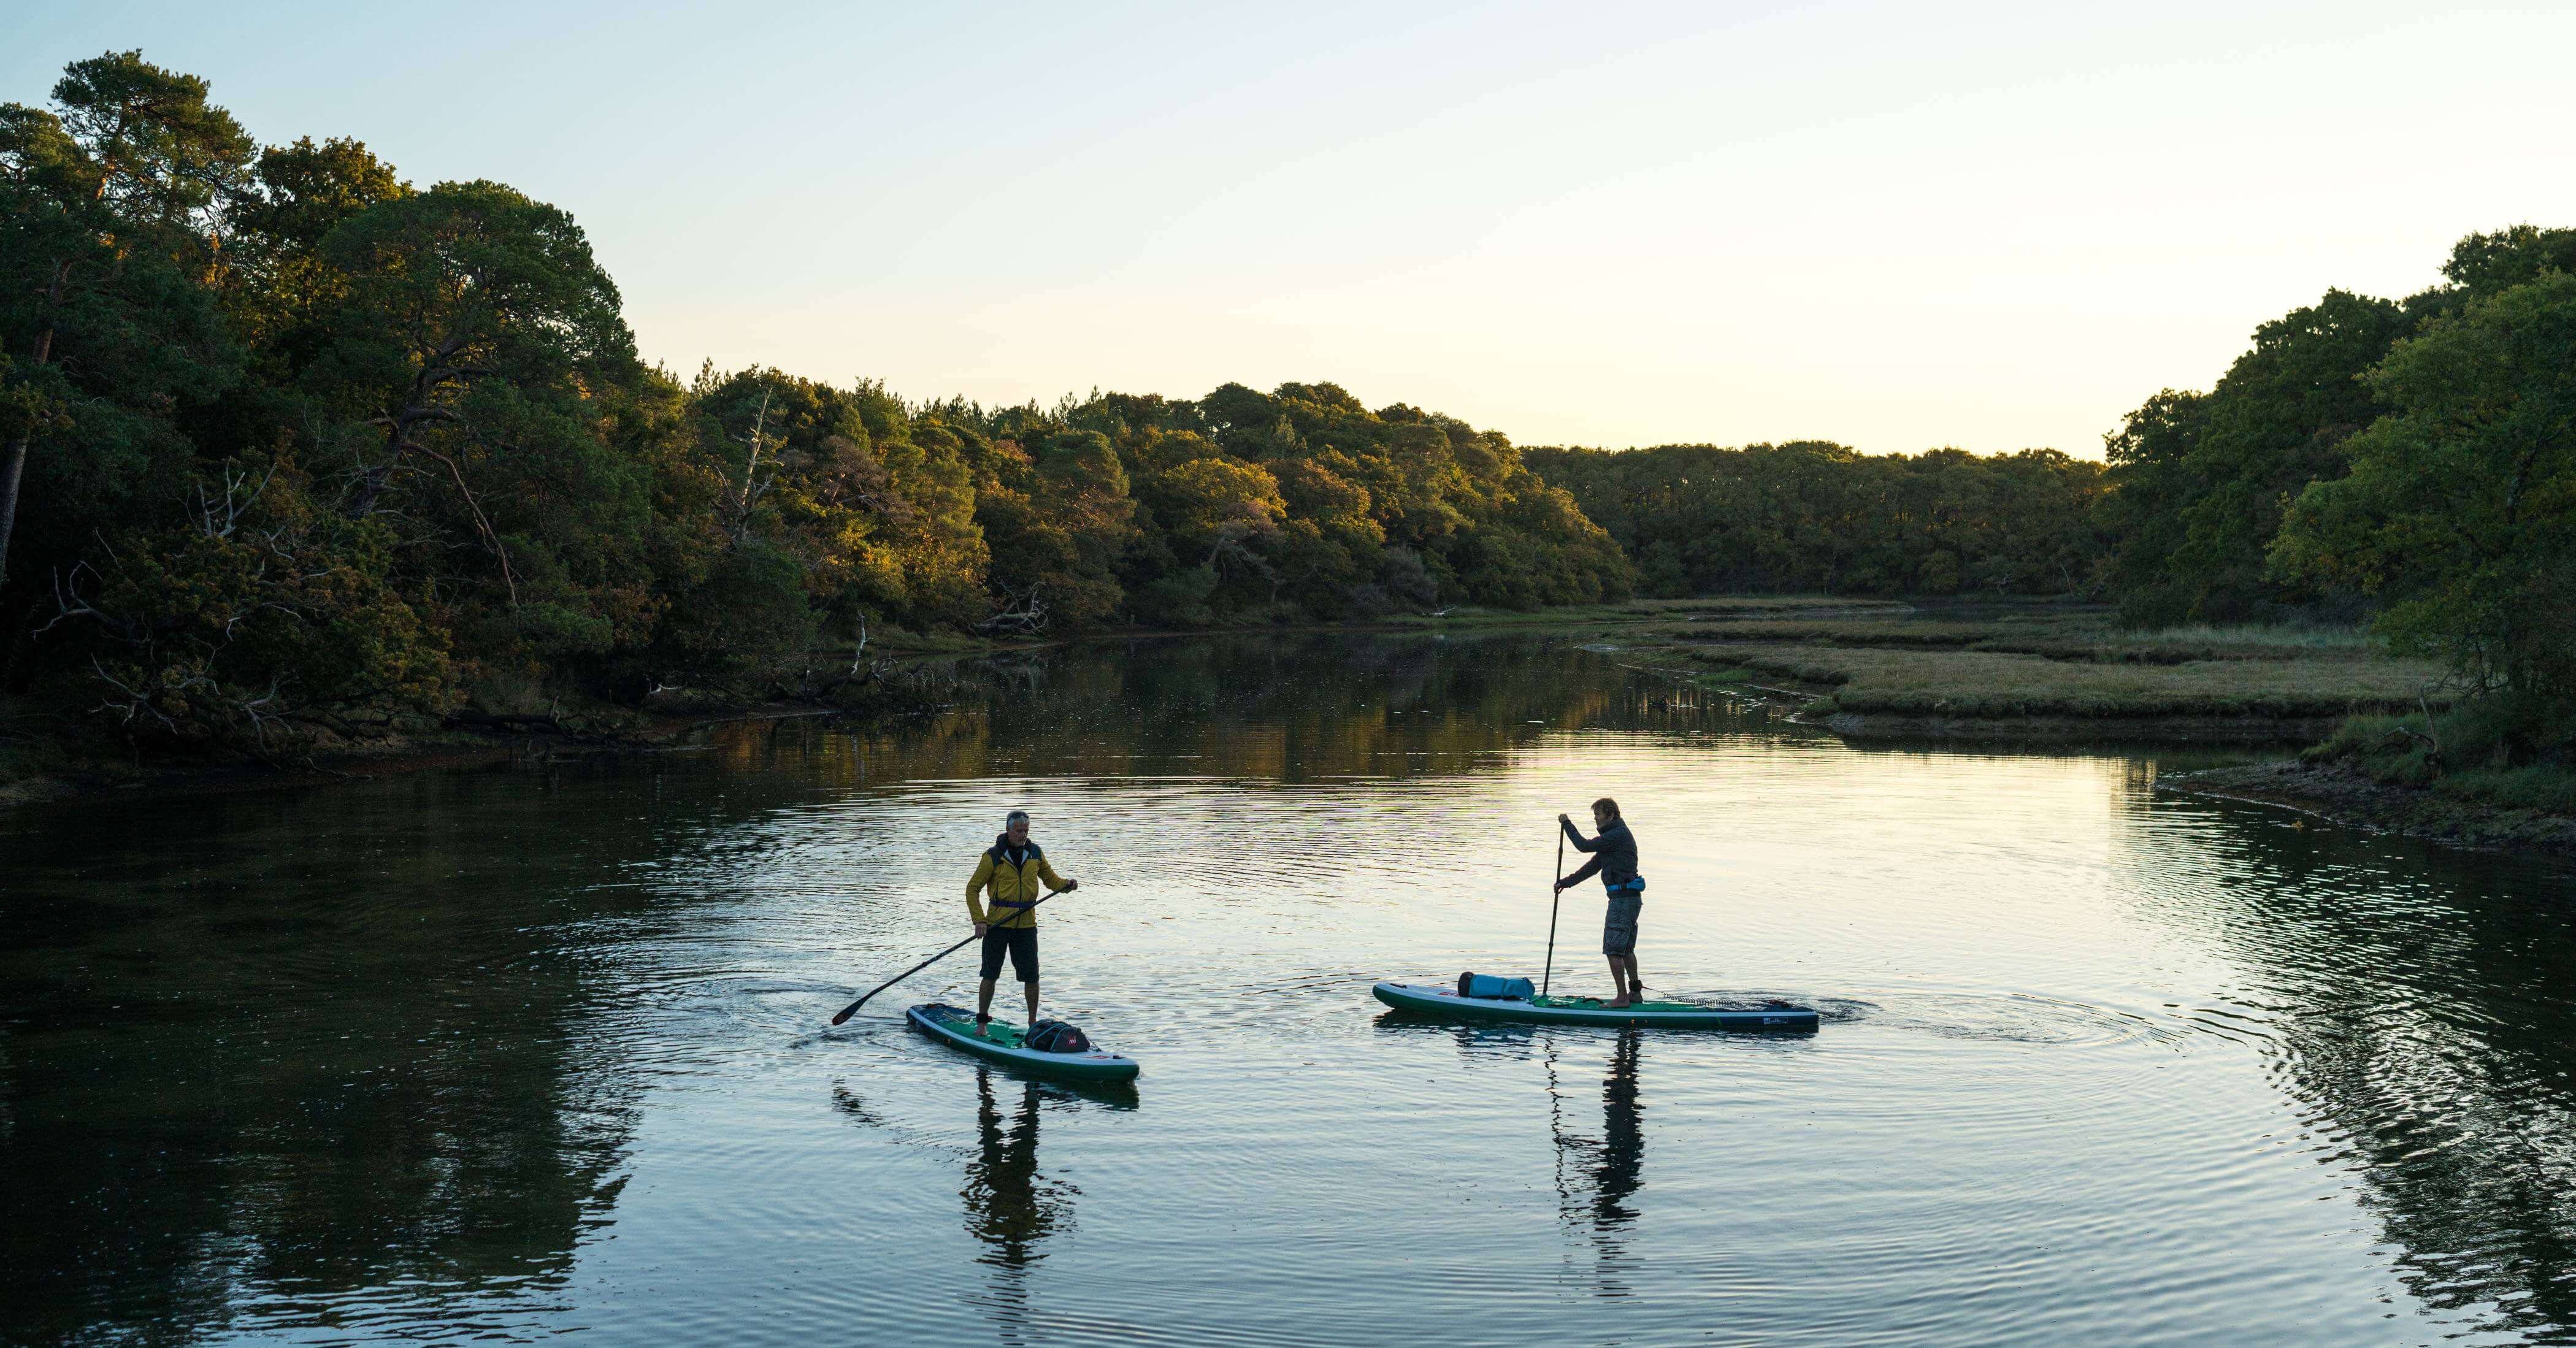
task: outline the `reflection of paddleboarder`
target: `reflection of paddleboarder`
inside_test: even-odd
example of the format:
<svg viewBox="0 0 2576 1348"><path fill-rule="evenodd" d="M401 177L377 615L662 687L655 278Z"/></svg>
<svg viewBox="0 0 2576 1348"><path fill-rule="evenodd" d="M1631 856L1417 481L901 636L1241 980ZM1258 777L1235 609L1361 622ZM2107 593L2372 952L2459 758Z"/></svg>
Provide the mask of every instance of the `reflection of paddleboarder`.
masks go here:
<svg viewBox="0 0 2576 1348"><path fill-rule="evenodd" d="M1594 1214L1597 1225L1604 1230L1633 1223L1638 1212L1626 1202L1641 1185L1644 1138L1641 1126L1638 1069L1642 1035L1634 1030L1622 1031L1613 1052L1610 1071L1603 1081L1604 1132L1595 1182Z"/></svg>
<svg viewBox="0 0 2576 1348"><path fill-rule="evenodd" d="M1038 1244L1069 1221L1071 1186L1041 1179L1038 1169L1039 1119L1042 1097L1036 1083L1020 1081L1021 1098L1007 1120L996 1097L994 1073L978 1071L977 1154L968 1162L965 1187L961 1191L970 1233L993 1248L986 1261L1017 1269L1039 1258Z"/></svg>
<svg viewBox="0 0 2576 1348"><path fill-rule="evenodd" d="M1643 1034L1631 1028L1620 1032L1601 1084L1602 1130L1598 1139L1566 1132L1561 1118L1552 1113L1551 1126L1560 1160L1557 1183L1561 1214L1572 1222L1588 1216L1595 1231L1605 1235L1632 1227L1640 1215L1632 1200L1642 1187L1644 1141L1639 1071ZM1552 1049L1548 1065L1552 1111L1556 1108L1555 1066ZM1565 1164L1576 1166L1577 1182L1569 1182Z"/></svg>
<svg viewBox="0 0 2576 1348"><path fill-rule="evenodd" d="M1634 953L1645 885L1638 871L1638 850L1615 800L1604 796L1591 806L1598 833L1593 839L1584 839L1566 815L1560 814L1560 824L1568 841L1593 857L1575 872L1555 881L1558 892L1599 872L1608 898L1602 949L1614 978L1614 998L1605 1005L1616 1010L1645 999Z"/></svg>

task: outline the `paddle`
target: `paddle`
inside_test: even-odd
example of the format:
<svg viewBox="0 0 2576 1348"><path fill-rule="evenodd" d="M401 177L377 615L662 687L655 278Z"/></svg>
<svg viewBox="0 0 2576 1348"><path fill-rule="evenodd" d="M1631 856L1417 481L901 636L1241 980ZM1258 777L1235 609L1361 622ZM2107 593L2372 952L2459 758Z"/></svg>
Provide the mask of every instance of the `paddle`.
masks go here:
<svg viewBox="0 0 2576 1348"><path fill-rule="evenodd" d="M1543 976L1541 996L1547 995L1547 989L1552 978L1552 956L1554 939L1556 932L1558 907L1561 901L1561 884L1554 884L1552 889L1550 930L1547 951L1547 961ZM1556 881L1562 882L1562 857L1564 845L1563 822L1561 818L1557 841L1557 853L1555 865Z"/></svg>
<svg viewBox="0 0 2576 1348"><path fill-rule="evenodd" d="M971 934L959 942L934 955L866 993L834 1016L830 1023L836 1026L844 1023L876 994L926 968L980 937ZM1049 892L1022 911L1032 911L1063 890Z"/></svg>

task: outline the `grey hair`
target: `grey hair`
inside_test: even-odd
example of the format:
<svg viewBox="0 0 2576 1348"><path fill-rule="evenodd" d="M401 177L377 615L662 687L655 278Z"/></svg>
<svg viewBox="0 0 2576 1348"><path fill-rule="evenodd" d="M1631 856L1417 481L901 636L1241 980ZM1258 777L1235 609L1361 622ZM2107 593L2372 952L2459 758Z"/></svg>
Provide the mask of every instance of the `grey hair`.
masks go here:
<svg viewBox="0 0 2576 1348"><path fill-rule="evenodd" d="M1005 822L1006 828L1012 823L1028 821L1029 816L1025 810L1014 810L1007 813Z"/></svg>

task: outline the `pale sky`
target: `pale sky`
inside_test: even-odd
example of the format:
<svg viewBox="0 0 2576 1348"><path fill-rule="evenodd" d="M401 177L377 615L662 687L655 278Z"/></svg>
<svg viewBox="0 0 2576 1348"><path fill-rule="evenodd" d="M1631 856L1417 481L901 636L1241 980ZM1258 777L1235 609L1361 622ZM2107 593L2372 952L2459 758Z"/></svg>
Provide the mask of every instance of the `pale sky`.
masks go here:
<svg viewBox="0 0 2576 1348"><path fill-rule="evenodd" d="M2158 387L2207 387L2262 323L2334 286L2396 297L2430 285L2456 237L2519 222L2576 226L2576 8L2374 4L1578 4L478 5L8 4L0 21L0 100L41 103L64 62L115 47L197 75L262 140L357 136L416 183L490 177L573 212L621 289L645 354L687 374L704 358L999 404L1099 388L1194 398L1223 382L1338 381L1373 406L1409 401L1537 445L1836 439L1870 451L2047 446L2098 458L2101 434Z"/></svg>

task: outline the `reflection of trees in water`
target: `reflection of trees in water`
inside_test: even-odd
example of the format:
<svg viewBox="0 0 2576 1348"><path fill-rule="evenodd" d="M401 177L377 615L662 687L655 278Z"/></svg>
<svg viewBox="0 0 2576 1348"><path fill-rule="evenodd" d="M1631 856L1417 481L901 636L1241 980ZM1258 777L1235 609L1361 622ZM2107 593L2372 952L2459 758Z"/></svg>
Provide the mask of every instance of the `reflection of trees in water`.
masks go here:
<svg viewBox="0 0 2576 1348"><path fill-rule="evenodd" d="M961 665L957 706L948 713L845 733L811 721L735 728L722 749L747 763L758 762L780 737L790 737L811 765L846 776L963 778L1172 770L1242 778L1304 781L1363 774L1380 777L1454 772L1463 761L1512 749L1543 733L1598 728L1674 729L1733 720L1736 704L1676 700L1666 685L1553 639L1515 635L1443 640L1426 637L1284 634L1191 640L1089 643L1049 653L1044 678L980 682L971 665ZM1047 756L1030 763L1023 756L1040 744Z"/></svg>
<svg viewBox="0 0 2576 1348"><path fill-rule="evenodd" d="M2388 846L2251 818L2228 838L2244 849L2213 884L2207 857L2151 857L2150 873L2188 877L2164 899L2201 922L2214 892L2226 947L2257 978L2289 1089L2341 1134L2413 1293L2432 1306L2469 1310L2494 1326L2551 1339L2576 1339L2576 918L2566 874L2504 859L2431 851L2403 877L2387 873Z"/></svg>
<svg viewBox="0 0 2576 1348"><path fill-rule="evenodd" d="M65 813L47 831L43 868L19 872L0 952L0 1090L15 1118L0 1134L0 1281L12 1290L4 1337L42 1339L158 1334L181 1340L221 1327L239 1304L312 1304L317 1323L334 1295L411 1280L444 1289L504 1281L524 1293L562 1284L581 1232L615 1201L617 1156L634 1124L633 1094L587 1032L582 957L559 949L562 885L499 879L488 832L442 826L453 783L422 777L406 791L343 798L339 832L281 832L304 815L252 797L173 812L145 840L117 819ZM615 820L585 819L585 831L614 847Z"/></svg>

